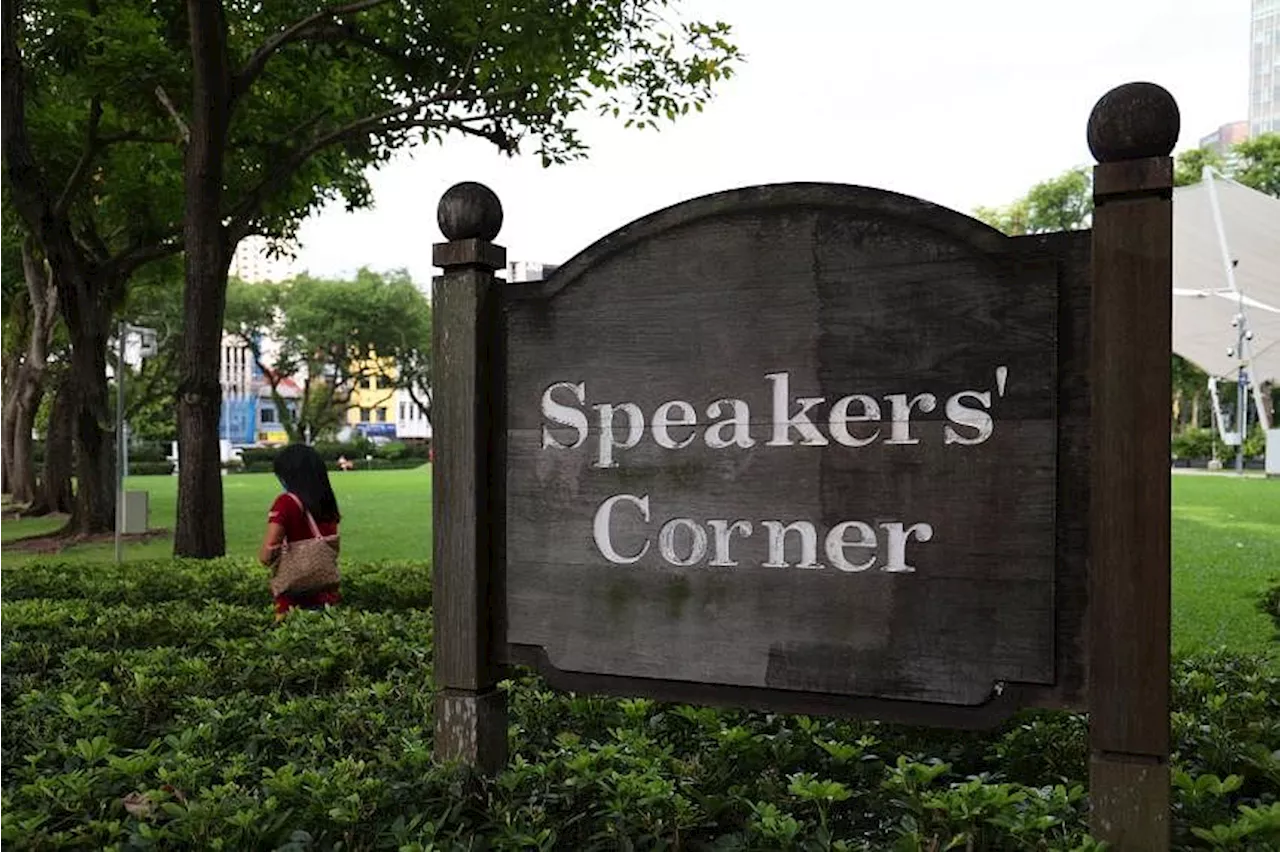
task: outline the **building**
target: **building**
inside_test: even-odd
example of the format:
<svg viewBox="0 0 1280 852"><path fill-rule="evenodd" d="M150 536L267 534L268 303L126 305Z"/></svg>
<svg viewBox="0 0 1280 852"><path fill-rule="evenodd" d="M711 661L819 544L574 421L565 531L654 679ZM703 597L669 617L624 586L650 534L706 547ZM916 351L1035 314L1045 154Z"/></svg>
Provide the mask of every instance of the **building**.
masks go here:
<svg viewBox="0 0 1280 852"><path fill-rule="evenodd" d="M396 407L396 436L398 440L411 441L422 441L429 440L432 436L432 427L429 420L418 404L406 389L398 389L396 393L395 401ZM420 392L419 397L423 396Z"/></svg>
<svg viewBox="0 0 1280 852"><path fill-rule="evenodd" d="M294 257L275 254L271 251L269 241L260 236L250 236L241 240L235 250L229 270L229 275L251 283L268 282L278 282L294 278L301 272Z"/></svg>
<svg viewBox="0 0 1280 852"><path fill-rule="evenodd" d="M220 362L220 379L222 398L218 436L234 447L267 444L287 443L288 439L270 387L270 379L256 361L251 349L239 336L223 333ZM285 378L276 390L295 415L302 396L301 389L292 378ZM279 347L269 340L260 340L264 362L273 362Z"/></svg>
<svg viewBox="0 0 1280 852"><path fill-rule="evenodd" d="M1280 0L1252 0L1251 31L1249 116L1250 136L1255 137L1265 133L1280 132Z"/></svg>
<svg viewBox="0 0 1280 852"><path fill-rule="evenodd" d="M558 268L558 264L550 264L526 261L510 261L507 266L507 280L512 283L521 282L527 282L543 280L548 277Z"/></svg>
<svg viewBox="0 0 1280 852"><path fill-rule="evenodd" d="M1249 121L1238 121L1223 125L1209 135L1201 137L1198 147L1211 149L1220 156L1225 158L1232 155L1232 147L1240 142L1246 141L1249 137Z"/></svg>
<svg viewBox="0 0 1280 852"><path fill-rule="evenodd" d="M358 433L368 438L393 439L397 437L397 421L395 408L396 394L393 365L383 364L380 373L365 376L357 381L350 393L347 403L347 423ZM354 372L363 371L363 365L358 365Z"/></svg>
<svg viewBox="0 0 1280 852"><path fill-rule="evenodd" d="M219 437L235 446L251 445L256 443L256 430L258 415L258 387L262 382L262 374L255 361L249 347L237 336L224 333L222 339L220 366L220 381L222 392L222 402L219 427Z"/></svg>
<svg viewBox="0 0 1280 852"><path fill-rule="evenodd" d="M255 444L284 444L289 442L288 434L267 377L263 377L257 386L257 402L255 436ZM302 390L292 378L284 378L277 386L276 393L292 415L296 417L302 397Z"/></svg>

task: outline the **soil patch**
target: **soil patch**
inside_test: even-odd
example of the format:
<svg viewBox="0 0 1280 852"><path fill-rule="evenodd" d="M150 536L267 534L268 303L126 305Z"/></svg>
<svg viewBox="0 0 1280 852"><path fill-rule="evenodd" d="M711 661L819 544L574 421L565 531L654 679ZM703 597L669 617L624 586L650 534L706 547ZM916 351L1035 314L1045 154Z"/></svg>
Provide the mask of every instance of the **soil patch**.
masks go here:
<svg viewBox="0 0 1280 852"><path fill-rule="evenodd" d="M58 553L79 545L114 542L114 533L108 533L89 535L63 535L55 533L16 539L3 545L3 552L52 553ZM126 534L121 537L123 543L144 543L152 540L169 536L171 531L167 529L153 529L144 533Z"/></svg>

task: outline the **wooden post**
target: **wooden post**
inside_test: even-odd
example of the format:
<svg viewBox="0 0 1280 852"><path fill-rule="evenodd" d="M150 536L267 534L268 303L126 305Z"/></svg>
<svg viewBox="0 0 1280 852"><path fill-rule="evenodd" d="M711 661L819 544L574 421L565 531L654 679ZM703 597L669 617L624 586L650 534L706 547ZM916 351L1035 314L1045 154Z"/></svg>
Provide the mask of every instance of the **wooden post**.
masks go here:
<svg viewBox="0 0 1280 852"><path fill-rule="evenodd" d="M444 272L433 281L433 518L434 522L433 585L435 680L438 690L434 747L437 760L460 761L486 774L495 774L506 764L507 724L505 697L496 688L501 669L494 663L495 613L490 598L496 570L492 538L500 531L494 520L488 451L500 424L494 422L495 395L493 353L497 343L497 280L494 271L505 267L505 249L492 243L502 226L502 206L493 191L477 183L460 183L441 196L437 219L447 242L434 245L433 260Z"/></svg>
<svg viewBox="0 0 1280 852"><path fill-rule="evenodd" d="M1096 104L1088 124L1088 142L1099 164L1094 171L1095 208L1092 241L1092 471L1089 620L1090 789L1092 834L1119 852L1170 848L1169 702L1170 682L1170 469L1172 226L1173 149L1179 132L1179 109L1169 93L1154 84L1132 83L1113 89Z"/></svg>

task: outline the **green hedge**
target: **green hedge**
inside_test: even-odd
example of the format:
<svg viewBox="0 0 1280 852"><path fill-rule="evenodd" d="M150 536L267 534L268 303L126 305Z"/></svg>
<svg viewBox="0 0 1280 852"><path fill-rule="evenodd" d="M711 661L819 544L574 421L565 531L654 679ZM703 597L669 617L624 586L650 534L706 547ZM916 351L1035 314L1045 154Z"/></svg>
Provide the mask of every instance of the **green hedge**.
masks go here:
<svg viewBox="0 0 1280 852"><path fill-rule="evenodd" d="M225 559L90 566L48 562L6 568L0 624L3 707L3 843L12 849L394 849L416 852L432 849L939 850L1097 850L1087 838L1088 723L1082 714L1029 710L990 732L964 732L557 693L523 669L502 685L510 708L511 761L497 780L476 779L433 760L432 622L429 571L424 563L344 565L343 604L327 612L297 612L275 625L260 565ZM1216 653L1176 661L1172 679L1173 790L1172 825L1175 849L1275 850L1280 842L1280 676L1265 658Z"/></svg>
<svg viewBox="0 0 1280 852"><path fill-rule="evenodd" d="M367 470L386 470L409 469L420 467L425 463L423 458L406 458L391 460L379 458L368 460L361 458L351 460L355 466L354 471ZM336 462L331 462L326 464L330 471L336 471L340 470Z"/></svg>
<svg viewBox="0 0 1280 852"><path fill-rule="evenodd" d="M147 442L131 445L129 449L129 462L165 462L168 458L171 447L169 444L154 442Z"/></svg>
<svg viewBox="0 0 1280 852"><path fill-rule="evenodd" d="M1171 455L1176 459L1208 459L1214 457L1221 459L1231 459L1235 457L1235 447L1229 447L1222 442L1217 431L1212 429L1189 428L1174 436L1171 441ZM1246 437L1244 448L1245 458L1258 459L1265 457L1265 434L1261 428L1255 424Z"/></svg>
<svg viewBox="0 0 1280 852"><path fill-rule="evenodd" d="M131 456L128 467L130 476L171 475L175 467L174 463L170 461L134 461Z"/></svg>
<svg viewBox="0 0 1280 852"><path fill-rule="evenodd" d="M253 465L266 464L269 469L280 449L274 447L268 448L245 447L241 449L241 459L246 467Z"/></svg>
<svg viewBox="0 0 1280 852"><path fill-rule="evenodd" d="M317 442L313 447L331 470L337 470L337 459L344 457L356 465L358 469L374 469L381 470L418 467L428 459L431 447L426 443L407 443L394 441L379 445L364 441L347 442ZM282 448L275 447L263 448L246 447L242 450L243 472L272 472L275 458Z"/></svg>
<svg viewBox="0 0 1280 852"><path fill-rule="evenodd" d="M392 461L378 458L367 460L361 458L352 462L357 466L350 471L341 471L336 461L326 461L326 468L332 472L352 472L372 470L386 470L409 469L420 467L425 463L422 459L411 458ZM273 464L269 462L256 462L241 466L229 467L228 472L233 473L273 473Z"/></svg>

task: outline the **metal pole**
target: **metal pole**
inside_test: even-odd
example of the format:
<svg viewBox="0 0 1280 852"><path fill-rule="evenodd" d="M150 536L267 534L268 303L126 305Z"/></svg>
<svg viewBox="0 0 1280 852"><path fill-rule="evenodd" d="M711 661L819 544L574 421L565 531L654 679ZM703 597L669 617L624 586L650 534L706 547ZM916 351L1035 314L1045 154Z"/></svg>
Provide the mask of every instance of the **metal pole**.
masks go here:
<svg viewBox="0 0 1280 852"><path fill-rule="evenodd" d="M1244 469L1244 456L1243 449L1248 429L1248 397L1247 386L1248 382L1246 370L1242 360L1238 370L1237 411L1237 424L1239 432L1239 444L1237 445L1236 464L1237 473L1243 474ZM1240 338L1243 346L1243 333Z"/></svg>
<svg viewBox="0 0 1280 852"><path fill-rule="evenodd" d="M125 392L125 372L124 365L126 324L122 321L118 325L118 357L116 369L117 389L116 415L117 419L117 470L117 502L115 524L115 564L120 565L122 561L122 539L124 504L124 431L123 427Z"/></svg>
<svg viewBox="0 0 1280 852"><path fill-rule="evenodd" d="M1246 340L1247 319L1245 315L1244 294L1237 286L1234 274L1235 263L1229 250L1224 223L1217 197L1214 169L1206 164L1202 170L1202 178L1207 188L1225 274L1230 292L1237 297L1238 307L1236 322L1238 337L1235 353L1238 363L1237 431L1239 440L1236 452L1236 473L1243 473L1244 463L1243 445L1247 435L1247 385L1244 348Z"/></svg>

